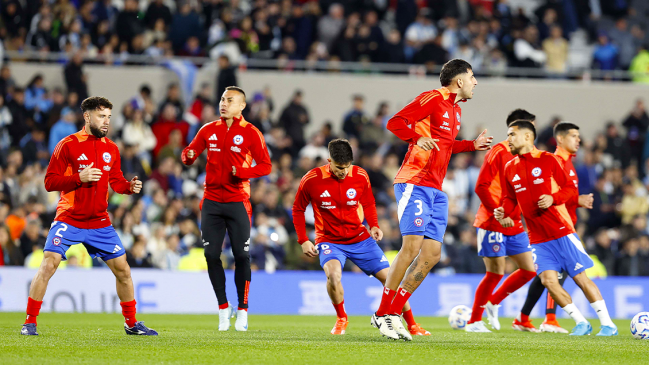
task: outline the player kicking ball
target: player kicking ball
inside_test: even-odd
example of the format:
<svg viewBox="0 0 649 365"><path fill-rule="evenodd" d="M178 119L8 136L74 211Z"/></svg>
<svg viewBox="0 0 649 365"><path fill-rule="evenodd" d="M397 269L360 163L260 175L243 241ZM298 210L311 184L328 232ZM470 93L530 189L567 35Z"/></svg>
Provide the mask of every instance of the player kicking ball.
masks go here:
<svg viewBox="0 0 649 365"><path fill-rule="evenodd" d="M82 130L63 139L56 147L50 161L45 178L45 187L47 191L61 191L61 197L57 207L57 213L46 240L44 251L44 258L31 284L26 312L27 318L21 329L21 335L37 335L37 319L49 281L56 271L61 261L66 259L66 251L73 245L82 243L92 257L99 257L106 263L116 277L117 292L125 321L124 328L128 335L159 335L156 331L148 328L141 322L136 321L136 304L130 268L126 261L125 250L111 223L107 210L109 185L116 193L127 194L140 193L143 184L135 176L130 182L125 179L122 172L120 155L117 145L106 137L110 123L112 104L108 99L101 97L91 97L84 100L81 104L85 125Z"/></svg>
<svg viewBox="0 0 649 365"><path fill-rule="evenodd" d="M562 270L566 270L583 292L600 319L601 329L597 336L613 336L618 334L618 330L611 320L605 303L597 286L587 277L585 270L593 266L593 261L586 253L580 240L575 231L565 203L577 194L577 189L559 161L559 157L547 152L537 150L533 144L536 137L535 125L527 121L518 121L511 124L508 133L508 141L511 153L517 157L506 164L504 174L501 179L504 193L502 206L493 211L495 218L500 221L513 214L518 204L527 224L529 237L532 244L538 273L544 286L548 289L553 299L575 320L576 324L570 335L577 336L589 335L592 331L592 327L572 301L571 297L559 283L558 275Z"/></svg>
<svg viewBox="0 0 649 365"><path fill-rule="evenodd" d="M384 285L390 264L376 242L382 240L383 234L378 225L378 218L373 194L368 175L364 169L352 165L353 158L352 147L346 139L336 139L329 143L329 164L312 169L302 178L293 207L293 221L303 253L310 258L318 256L327 278L327 291L337 314L337 321L330 333L334 335L345 335L348 322L348 318L344 306L344 293L341 281L343 267L347 259L351 259L366 275L375 277ZM401 311L408 324L408 339L412 339L411 335L431 335L415 321L409 303L406 302ZM315 217L316 246L309 240L306 231L305 210L311 203ZM391 338L399 339L398 334L390 327ZM369 234L363 223L365 217L370 227Z"/></svg>

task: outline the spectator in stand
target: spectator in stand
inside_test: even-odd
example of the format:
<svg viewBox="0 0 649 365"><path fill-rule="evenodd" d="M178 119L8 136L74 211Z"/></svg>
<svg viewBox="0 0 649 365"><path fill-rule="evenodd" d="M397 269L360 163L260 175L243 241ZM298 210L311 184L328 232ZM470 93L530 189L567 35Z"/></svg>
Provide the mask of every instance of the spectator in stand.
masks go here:
<svg viewBox="0 0 649 365"><path fill-rule="evenodd" d="M43 127L39 125L36 125L32 128L32 132L26 135L20 142L24 163L31 164L39 163L43 166L47 166L49 162L49 157L48 144L46 138L46 134Z"/></svg>
<svg viewBox="0 0 649 365"><path fill-rule="evenodd" d="M626 139L630 150L631 156L635 157L639 171L643 172L644 166L644 160L648 157L644 155L645 143L646 143L647 131L649 128L649 117L646 111L644 101L641 99L637 99L634 108L628 116L624 120L622 124L626 129L627 133Z"/></svg>
<svg viewBox="0 0 649 365"><path fill-rule="evenodd" d="M383 55L382 62L391 63L401 63L405 62L405 58L404 47L402 40L401 35L398 30L394 29L388 33L386 42L383 48Z"/></svg>
<svg viewBox="0 0 649 365"><path fill-rule="evenodd" d="M175 119L182 120L184 112L184 105L181 96L180 86L176 83L172 83L168 86L165 99L160 103L159 113L162 113L167 106L169 105L173 106L176 114Z"/></svg>
<svg viewBox="0 0 649 365"><path fill-rule="evenodd" d="M554 127L563 120L560 116L554 116L550 122L548 126L541 130L541 132L539 133L536 141L538 145L544 145L548 151L554 151L556 148L556 141L554 138Z"/></svg>
<svg viewBox="0 0 649 365"><path fill-rule="evenodd" d="M359 139L364 125L369 124L369 119L366 115L364 109L364 97L359 94L352 96L352 110L348 112L345 116L343 120L343 132L346 134L347 138L354 138Z"/></svg>
<svg viewBox="0 0 649 365"><path fill-rule="evenodd" d="M521 37L520 37L514 41L514 49L515 65L519 67L538 68L542 66L546 61L546 54L537 47L538 37L538 32L537 28L530 24L524 31Z"/></svg>
<svg viewBox="0 0 649 365"><path fill-rule="evenodd" d="M167 157L175 158L175 160L179 160L183 149L186 145L183 139L183 136L180 130L175 129L170 132L168 142L159 152L157 156L158 162Z"/></svg>
<svg viewBox="0 0 649 365"><path fill-rule="evenodd" d="M29 116L30 114L24 103L25 99L25 93L22 88L14 87L12 98L7 105L8 109L11 114L12 122L7 126L7 130L11 139L11 147L18 147L21 139L28 133L33 123Z"/></svg>
<svg viewBox="0 0 649 365"><path fill-rule="evenodd" d="M418 13L414 23L411 24L406 30L404 36L406 45L404 50L406 59L407 62L411 61L416 53L427 43L432 41L437 36L437 30L432 22L430 9L426 8L421 8Z"/></svg>
<svg viewBox="0 0 649 365"><path fill-rule="evenodd" d="M229 57L224 54L218 57L218 62L219 70L217 78L217 85L215 97L215 100L220 101L222 95L227 87L232 86L237 86L236 69L232 66L231 66Z"/></svg>
<svg viewBox="0 0 649 365"><path fill-rule="evenodd" d="M68 92L75 92L80 100L84 100L88 97L87 78L83 71L83 55L77 51L73 56L64 69L64 73L66 85ZM130 1L134 0L127 0Z"/></svg>
<svg viewBox="0 0 649 365"><path fill-rule="evenodd" d="M146 27L150 29L154 29L158 20L162 20L165 26L169 26L172 22L172 15L171 11L168 6L164 5L164 0L155 0L150 2L148 6L143 20Z"/></svg>
<svg viewBox="0 0 649 365"><path fill-rule="evenodd" d="M173 104L169 103L164 106L157 122L152 125L152 132L156 138L157 144L153 151L153 156L156 157L161 149L169 142L169 137L172 131L177 129L181 132L183 141L186 141L189 130L189 126L186 122L177 120L177 109Z"/></svg>
<svg viewBox="0 0 649 365"><path fill-rule="evenodd" d="M344 11L344 7L338 3L334 3L329 6L328 14L320 19L317 25L318 31L318 39L326 45L329 52L332 52L334 42L345 26Z"/></svg>
<svg viewBox="0 0 649 365"><path fill-rule="evenodd" d="M127 262L131 268L152 268L153 266L151 262L151 255L146 250L146 238L142 235L138 235L130 250L126 251L127 258Z"/></svg>
<svg viewBox="0 0 649 365"><path fill-rule="evenodd" d="M22 255L20 247L17 246L14 239L11 237L10 232L8 227L1 222L0 223L0 266L7 265L18 266L22 266L24 261L24 256Z"/></svg>
<svg viewBox="0 0 649 365"><path fill-rule="evenodd" d="M122 134L122 138L125 144L133 145L135 148L136 155L150 162L151 160L151 152L156 147L157 139L149 125L144 120L144 115L142 109L135 109L132 115L132 119L127 121L124 126Z"/></svg>
<svg viewBox="0 0 649 365"><path fill-rule="evenodd" d="M567 40L562 35L562 30L560 26L556 25L552 25L550 28L550 34L548 38L543 41L543 51L545 52L547 60L546 65L546 69L551 73L558 74L562 74L566 72L566 67L568 55L569 47Z"/></svg>
<svg viewBox="0 0 649 365"><path fill-rule="evenodd" d="M178 11L173 15L169 35L174 51L179 52L190 37L199 37L201 28L199 16L194 10L189 0L180 0L178 3Z"/></svg>
<svg viewBox="0 0 649 365"><path fill-rule="evenodd" d="M609 31L609 35L611 43L616 46L619 51L619 66L623 69L628 69L633 58L637 53L636 47L634 43L634 39L628 29L628 25L627 20L623 17L620 18L615 21L615 27Z"/></svg>
<svg viewBox="0 0 649 365"><path fill-rule="evenodd" d="M141 158L137 154L138 150L138 146L126 143L124 143L124 148L122 153L121 160L122 170L125 178L130 181L132 179L137 176L139 180L146 181L148 175L144 166Z"/></svg>
<svg viewBox="0 0 649 365"><path fill-rule="evenodd" d="M640 83L649 84L649 44L643 44L640 48L638 53L633 59L629 71L632 72L633 82Z"/></svg>
<svg viewBox="0 0 649 365"><path fill-rule="evenodd" d="M128 45L136 35L140 34L144 31L144 27L138 15L139 12L137 0L125 0L123 9L116 17L114 28L119 38L119 42L126 42Z"/></svg>
<svg viewBox="0 0 649 365"><path fill-rule="evenodd" d="M292 139L293 152L293 156L297 156L297 152L302 149L305 145L304 128L310 121L308 110L306 108L303 104L303 94L301 90L296 90L289 104L285 108L280 115L279 124L285 130L287 135Z"/></svg>
<svg viewBox="0 0 649 365"><path fill-rule="evenodd" d="M598 43L594 50L593 57L593 61L592 68L606 71L615 69L618 67L619 51L617 47L609 41L609 37L604 32L600 32L598 39Z"/></svg>

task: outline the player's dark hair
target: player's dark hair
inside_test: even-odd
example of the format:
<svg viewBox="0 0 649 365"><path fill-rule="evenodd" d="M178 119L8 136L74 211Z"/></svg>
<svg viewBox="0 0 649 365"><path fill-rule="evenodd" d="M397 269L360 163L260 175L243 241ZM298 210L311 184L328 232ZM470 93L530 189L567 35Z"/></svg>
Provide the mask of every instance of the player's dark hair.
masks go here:
<svg viewBox="0 0 649 365"><path fill-rule="evenodd" d="M343 164L347 164L353 162L353 153L351 145L347 139L335 139L328 143L328 149L330 156L331 160L336 163Z"/></svg>
<svg viewBox="0 0 649 365"><path fill-rule="evenodd" d="M92 96L94 97L89 97L84 100L81 104L81 109L83 113L94 110L100 110L105 108L109 109L113 109L113 105L107 98L99 96Z"/></svg>
<svg viewBox="0 0 649 365"><path fill-rule="evenodd" d="M533 134L534 140L536 140L537 133L535 127L532 122L524 120L517 120L510 124L509 127L516 127L520 129L525 129L531 131Z"/></svg>
<svg viewBox="0 0 649 365"><path fill-rule="evenodd" d="M557 124L556 124L554 128L554 135L555 137L559 135L564 135L569 132L568 131L573 129L578 130L579 130L579 126L569 122L561 122Z"/></svg>
<svg viewBox="0 0 649 365"><path fill-rule="evenodd" d="M440 75L440 81L441 85L445 87L450 85L454 78L459 75L466 73L470 70L472 70L472 66L467 62L463 60L459 59L453 59L444 64L441 70Z"/></svg>
<svg viewBox="0 0 649 365"><path fill-rule="evenodd" d="M523 109L518 108L512 111L508 116L506 121L508 127L513 122L518 120L522 120L529 121L531 122L536 120L536 116Z"/></svg>
<svg viewBox="0 0 649 365"><path fill-rule="evenodd" d="M244 102L246 99L246 95L243 89L237 86L229 86L225 88L225 91L227 91L231 90L236 91L242 94L244 98Z"/></svg>

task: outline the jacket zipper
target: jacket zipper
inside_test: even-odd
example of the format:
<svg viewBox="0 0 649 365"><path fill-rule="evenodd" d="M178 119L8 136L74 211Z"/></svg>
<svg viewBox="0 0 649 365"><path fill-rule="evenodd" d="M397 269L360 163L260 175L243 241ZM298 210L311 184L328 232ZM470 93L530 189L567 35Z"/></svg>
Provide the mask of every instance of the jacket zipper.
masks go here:
<svg viewBox="0 0 649 365"><path fill-rule="evenodd" d="M345 196L342 191L343 189L343 183L338 178L337 180L339 187L339 202L341 202L341 206L337 208L340 210L340 214L338 218L339 220L339 224L342 228L343 233L343 237L347 237L346 231L347 231L346 227L344 223L344 219L342 218L343 214L345 214L342 203L342 199L343 201Z"/></svg>
<svg viewBox="0 0 649 365"><path fill-rule="evenodd" d="M96 208L95 201L97 192L97 188L98 182L95 182L92 190L92 203L91 207L92 211L92 215L94 215L94 211ZM94 163L98 161L97 155L96 140L93 140L93 148L95 152L95 159ZM90 226L90 222L88 222L88 227ZM95 167L98 168L98 165Z"/></svg>

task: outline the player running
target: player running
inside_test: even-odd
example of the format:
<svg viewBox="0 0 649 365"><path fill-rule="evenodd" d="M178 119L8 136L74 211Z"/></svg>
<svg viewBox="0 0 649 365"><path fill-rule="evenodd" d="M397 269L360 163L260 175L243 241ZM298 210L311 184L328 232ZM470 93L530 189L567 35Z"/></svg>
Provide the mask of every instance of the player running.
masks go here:
<svg viewBox="0 0 649 365"><path fill-rule="evenodd" d="M576 187L578 187L578 178L571 160L576 154L580 145L579 127L573 123L565 122L559 122L554 129L554 135L557 142L557 148L554 155L561 157L559 161L562 165L569 178L573 181ZM538 275L530 285L527 298L519 316L513 322L512 327L517 330L534 332L537 331L529 319L530 314L545 289ZM563 333L569 333L566 329L561 328L556 318L556 303L548 292L546 303L546 317L539 329L544 332ZM564 204L570 215L574 227L577 222L577 207L592 209L593 203L593 194L588 194L582 195L575 194ZM568 275L564 270L559 275L559 284L563 285Z"/></svg>
<svg viewBox="0 0 649 365"><path fill-rule="evenodd" d="M209 277L219 304L219 331L227 331L230 327L230 319L233 315L234 310L228 303L225 289L226 281L221 259L222 247L226 231L229 236L235 263L235 281L238 298L235 327L236 331L247 331L248 292L251 279L251 272L249 251L251 222L250 187L249 179L269 175L272 167L264 138L259 130L242 118L242 111L246 105L244 92L240 87L231 86L226 88L219 105L221 119L206 124L199 131L189 146L184 149L181 156L182 162L186 165L192 165L201 153L207 149L207 159L204 197L201 206L201 231Z"/></svg>
<svg viewBox="0 0 649 365"><path fill-rule="evenodd" d="M337 321L330 334L344 335L348 324L348 318L344 308L344 295L341 281L342 271L345 261L349 259L368 275L376 277L384 285L389 269L389 263L376 242L382 240L383 234L379 227L375 201L367 172L359 166L352 166L353 156L352 147L346 139L336 139L329 143L329 164L311 170L302 178L293 207L293 219L299 242L305 255L309 257L318 256L327 277L327 290L337 314ZM403 315L408 325L409 335L431 335L415 321L407 301L403 308ZM305 210L310 203L312 205L316 221L316 246L309 240L306 233ZM362 223L366 218L370 228L370 233ZM392 338L399 338L396 332L392 331Z"/></svg>
<svg viewBox="0 0 649 365"><path fill-rule="evenodd" d="M155 330L147 328L143 323L136 320L136 304L130 268L126 261L125 250L111 222L107 211L109 186L118 194L132 194L141 192L142 185L137 176L130 181L125 180L121 167L121 159L117 145L106 137L110 123L112 103L104 97L89 97L82 102L81 107L85 124L82 130L65 138L57 144L48 166L44 182L47 191L61 191L61 196L54 221L51 226L44 249L44 258L30 286L27 308L27 318L21 329L21 335L37 335L37 319L49 281L56 271L61 261L66 259L66 251L73 245L82 243L93 258L98 257L104 261L116 277L117 293L125 320L124 329L128 335L159 335Z"/></svg>
<svg viewBox="0 0 649 365"><path fill-rule="evenodd" d="M394 330L402 338L408 338L409 334L402 324L399 314L408 299L440 259L442 239L446 229L448 217L448 196L440 189L452 154L456 153L490 149L493 138L485 136L486 130L475 140L454 141L461 127L461 109L458 103L473 98L473 90L477 84L470 63L455 58L444 65L439 76L442 88L425 92L421 94L389 120L387 128L401 139L410 143L409 148L394 182L394 190L398 205L398 216L403 243L389 270L380 305L370 321L383 335L394 339Z"/></svg>
<svg viewBox="0 0 649 365"><path fill-rule="evenodd" d="M502 222L498 222L493 215L494 210L499 206L502 198L502 188L500 184L500 178L504 173L504 165L515 157L511 154L507 140L495 145L486 155L477 180L475 191L481 202L474 224L477 231L478 254L483 257L486 269L486 274L476 289L471 318L465 328L466 332L491 332L482 321L483 312L486 308L489 323L494 329L499 330L498 310L502 301L510 294L516 291L536 276L529 240L521 222L520 211L516 211ZM535 121L535 115L521 109L516 109L509 114L506 121L508 126L515 121L520 120ZM518 265L519 269L512 273L503 283L495 293L494 290L505 274L506 255L510 257Z"/></svg>
<svg viewBox="0 0 649 365"><path fill-rule="evenodd" d="M525 121L518 121L511 124L507 134L511 153L517 156L506 165L504 175L500 178L504 193L502 206L493 211L495 218L500 221L512 215L518 205L525 219L538 273L543 283L555 301L574 319L577 324L570 335L580 336L592 333L592 327L572 301L571 297L558 282L558 273L565 269L582 290L600 319L601 329L597 336L613 336L618 334L617 328L611 320L604 301L598 288L587 276L584 271L593 266L593 261L586 253L574 229L570 215L564 204L577 194L577 188L563 169L558 157L550 153L537 150L534 145L536 133L533 123Z"/></svg>

